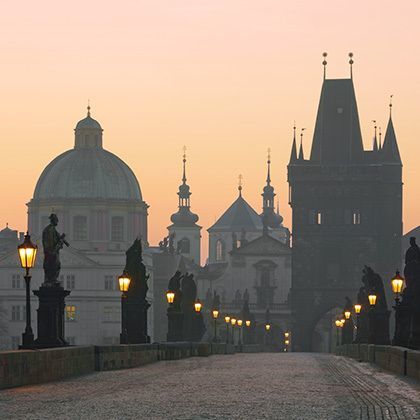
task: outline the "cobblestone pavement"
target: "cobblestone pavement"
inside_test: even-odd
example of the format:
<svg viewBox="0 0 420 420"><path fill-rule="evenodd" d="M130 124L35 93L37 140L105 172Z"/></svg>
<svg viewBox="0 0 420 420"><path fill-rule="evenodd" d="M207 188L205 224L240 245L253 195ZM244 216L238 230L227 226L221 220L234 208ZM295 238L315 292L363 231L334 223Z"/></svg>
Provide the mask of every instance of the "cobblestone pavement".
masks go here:
<svg viewBox="0 0 420 420"><path fill-rule="evenodd" d="M266 353L262 354L240 354L229 356L215 356L157 363L134 369L99 373L55 383L17 388L0 392L0 419L207 419L403 419L420 419L420 384L382 371L367 364L331 355L295 353Z"/></svg>

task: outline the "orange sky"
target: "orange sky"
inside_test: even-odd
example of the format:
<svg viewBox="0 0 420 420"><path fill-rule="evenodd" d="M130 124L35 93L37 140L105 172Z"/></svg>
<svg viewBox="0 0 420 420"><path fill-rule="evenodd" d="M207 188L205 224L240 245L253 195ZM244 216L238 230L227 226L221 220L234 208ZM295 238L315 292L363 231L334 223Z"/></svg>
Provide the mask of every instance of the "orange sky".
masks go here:
<svg viewBox="0 0 420 420"><path fill-rule="evenodd" d="M55 1L20 1L3 0L0 18L1 77L0 82L0 137L1 145L0 226L8 222L13 228L26 229L26 202L31 198L37 178L48 162L59 153L73 146L73 129L77 121L84 117L87 99L91 100L92 116L100 121L104 130L104 146L127 162L138 177L144 198L150 206L150 242L155 243L165 234L170 215L177 207L176 191L180 182L182 145L188 146L188 176L192 191L192 210L200 215L200 223L206 230L236 197L237 175L244 174L244 197L259 211L265 174L266 148L272 148L272 174L286 226L291 224L287 200L286 167L290 152L293 121L306 128L305 151L309 152L322 78L321 52L328 51L328 77L348 77L348 51L354 52L354 78L365 145L371 147L372 120L376 118L385 131L388 113L388 96L394 94L394 123L404 164L404 232L420 224L419 171L415 169L420 159L420 27L417 22L420 8L418 1L345 1L211 0Z"/></svg>

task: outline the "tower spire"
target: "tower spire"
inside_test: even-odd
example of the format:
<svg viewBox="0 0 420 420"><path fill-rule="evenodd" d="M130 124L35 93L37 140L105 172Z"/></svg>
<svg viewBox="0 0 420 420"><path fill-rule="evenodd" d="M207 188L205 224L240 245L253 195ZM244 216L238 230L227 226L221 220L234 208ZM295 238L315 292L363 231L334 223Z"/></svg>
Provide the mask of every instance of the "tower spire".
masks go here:
<svg viewBox="0 0 420 420"><path fill-rule="evenodd" d="M238 187L239 195L241 198L242 194L242 190L243 186L242 180L243 182L243 178L242 174L239 174L238 179Z"/></svg>
<svg viewBox="0 0 420 420"><path fill-rule="evenodd" d="M182 180L184 185L185 185L187 180L186 175L186 151L187 149L185 145L183 147L183 176Z"/></svg>
<svg viewBox="0 0 420 420"><path fill-rule="evenodd" d="M300 146L299 155L298 159L300 160L304 160L303 143L303 133L306 128L301 128L300 139Z"/></svg>
<svg viewBox="0 0 420 420"><path fill-rule="evenodd" d="M87 113L87 117L90 117L91 116L90 111L91 107L90 106L90 101L88 98Z"/></svg>
<svg viewBox="0 0 420 420"><path fill-rule="evenodd" d="M397 141L393 124L392 117L392 99L393 95L390 95L390 101L389 106L390 112L389 119L386 131L382 149L383 153L381 159L382 157L383 162L388 163L401 165L402 163L400 155Z"/></svg>
<svg viewBox="0 0 420 420"><path fill-rule="evenodd" d="M380 126L379 129L379 144L378 146L379 152L382 148L382 130Z"/></svg>
<svg viewBox="0 0 420 420"><path fill-rule="evenodd" d="M325 52L322 54L324 59L323 60L322 64L323 64L323 78L325 81L326 77L326 69L327 63L326 58L328 54L326 53L328 52Z"/></svg>
<svg viewBox="0 0 420 420"><path fill-rule="evenodd" d="M270 171L271 159L271 150L269 147L267 150L267 181L266 179L267 185L270 185L271 181Z"/></svg>
<svg viewBox="0 0 420 420"><path fill-rule="evenodd" d="M293 139L291 153L289 163L295 163L297 160L297 155L296 136L296 125L294 122L293 131Z"/></svg>
<svg viewBox="0 0 420 420"><path fill-rule="evenodd" d="M350 72L350 78L353 79L353 63L354 65L353 57L353 53L351 52L347 55L349 56Z"/></svg>

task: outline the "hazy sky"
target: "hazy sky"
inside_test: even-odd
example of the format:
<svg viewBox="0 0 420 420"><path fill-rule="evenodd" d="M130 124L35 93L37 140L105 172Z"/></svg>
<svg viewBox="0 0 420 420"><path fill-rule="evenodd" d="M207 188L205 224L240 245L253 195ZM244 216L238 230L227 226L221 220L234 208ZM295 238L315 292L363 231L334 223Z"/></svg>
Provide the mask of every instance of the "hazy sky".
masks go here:
<svg viewBox="0 0 420 420"><path fill-rule="evenodd" d="M271 147L273 180L287 227L291 225L290 210L287 204L286 167L290 153L293 121L307 129L304 144L306 154L310 148L322 79L322 51L328 51L328 76L334 78L349 77L348 52L354 52L354 78L365 146L371 148L373 118L385 129L388 116L388 97L394 95L394 122L404 165L404 232L420 224L419 162L420 158L420 6L418 1L364 1L196 0L104 1L17 1L2 0L0 22L1 75L0 84L1 146L0 227L8 222L14 228L26 230L26 203L32 196L36 181L44 167L58 154L74 146L73 130L77 121L84 117L89 97L93 115L104 127L104 146L127 162L138 177L144 198L150 206L149 241L154 244L165 234L170 215L177 210L177 189L180 182L182 146L188 147L188 180L192 190L192 210L200 215L200 223L206 230L237 196L237 177L240 172L244 177L244 196L257 211L261 208L261 194L266 172L266 148Z"/></svg>

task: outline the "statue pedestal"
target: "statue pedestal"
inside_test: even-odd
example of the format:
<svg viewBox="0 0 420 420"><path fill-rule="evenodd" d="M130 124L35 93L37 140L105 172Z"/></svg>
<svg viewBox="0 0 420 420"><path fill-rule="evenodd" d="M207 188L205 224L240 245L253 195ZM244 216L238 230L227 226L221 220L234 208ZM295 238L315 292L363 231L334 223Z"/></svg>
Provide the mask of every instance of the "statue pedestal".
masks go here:
<svg viewBox="0 0 420 420"><path fill-rule="evenodd" d="M390 344L389 333L389 326L390 312L389 310L383 311L379 311L375 308L369 310L369 344L387 345Z"/></svg>
<svg viewBox="0 0 420 420"><path fill-rule="evenodd" d="M395 312L395 330L394 337L392 343L394 346L408 347L409 343L410 335L411 315L411 311L409 306L402 303L398 303L394 306Z"/></svg>
<svg viewBox="0 0 420 420"><path fill-rule="evenodd" d="M408 344L408 347L412 349L419 350L420 350L420 309L417 305L411 312L411 333Z"/></svg>
<svg viewBox="0 0 420 420"><path fill-rule="evenodd" d="M69 345L65 340L64 316L65 298L71 293L60 286L52 286L54 287L41 286L40 289L33 292L39 299L39 307L37 311L37 319L38 337L34 343L34 348L42 348L63 347Z"/></svg>
<svg viewBox="0 0 420 420"><path fill-rule="evenodd" d="M175 308L169 307L167 311L168 322L168 326L167 341L170 342L176 342L184 340L183 333L183 314L180 310Z"/></svg>
<svg viewBox="0 0 420 420"><path fill-rule="evenodd" d="M150 343L150 336L147 335L147 311L150 305L146 300L132 297L127 297L125 300L122 308L123 312L122 316L124 317L125 331L122 333L126 334L127 344L137 344Z"/></svg>

